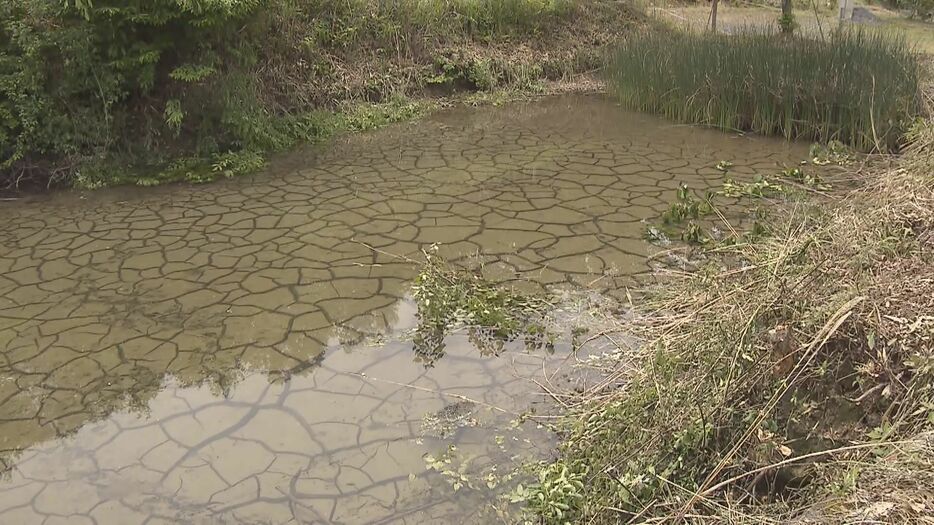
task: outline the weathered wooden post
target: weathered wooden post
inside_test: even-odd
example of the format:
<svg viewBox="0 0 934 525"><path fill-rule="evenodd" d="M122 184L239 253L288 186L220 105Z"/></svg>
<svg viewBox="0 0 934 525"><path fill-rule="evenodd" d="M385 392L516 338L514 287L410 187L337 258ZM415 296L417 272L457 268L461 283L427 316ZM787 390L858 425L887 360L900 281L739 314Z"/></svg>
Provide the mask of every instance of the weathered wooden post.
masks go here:
<svg viewBox="0 0 934 525"><path fill-rule="evenodd" d="M718 8L719 0L712 0L711 5L710 19L710 23L709 28L711 32L716 33L717 31L717 20Z"/></svg>

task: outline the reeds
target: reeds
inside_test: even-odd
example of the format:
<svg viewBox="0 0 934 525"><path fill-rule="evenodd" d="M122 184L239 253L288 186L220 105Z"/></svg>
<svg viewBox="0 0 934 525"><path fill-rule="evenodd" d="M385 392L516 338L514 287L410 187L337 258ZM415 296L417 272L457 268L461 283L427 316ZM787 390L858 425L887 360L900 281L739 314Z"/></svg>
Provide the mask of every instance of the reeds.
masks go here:
<svg viewBox="0 0 934 525"><path fill-rule="evenodd" d="M825 40L786 36L748 29L733 35L668 32L642 32L627 39L611 58L608 70L617 94L624 104L634 109L661 114L671 119L733 130L751 131L794 139L808 139L823 142L838 140L862 151L896 151L913 116L920 110L919 84L921 79L921 68L913 51L905 41L866 30L837 31Z"/></svg>

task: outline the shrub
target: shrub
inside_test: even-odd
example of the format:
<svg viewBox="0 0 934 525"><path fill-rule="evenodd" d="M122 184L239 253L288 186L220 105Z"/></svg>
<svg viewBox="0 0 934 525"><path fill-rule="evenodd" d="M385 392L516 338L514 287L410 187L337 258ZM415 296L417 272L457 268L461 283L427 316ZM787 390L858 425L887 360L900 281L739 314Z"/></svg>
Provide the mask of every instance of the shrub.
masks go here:
<svg viewBox="0 0 934 525"><path fill-rule="evenodd" d="M0 5L0 171L41 161L59 162L65 159L93 158L121 152L139 154L139 150L171 149L180 137L213 135L224 119L235 119L230 110L250 110L255 104L242 104L244 98L229 88L236 66L253 60L249 47L242 44L246 22L260 6L263 0L135 0L90 2L86 0L11 0ZM215 149L238 138L215 135Z"/></svg>
<svg viewBox="0 0 934 525"><path fill-rule="evenodd" d="M574 10L577 0L306 0L7 0L0 3L0 189L33 175L44 182L54 172L65 182L88 181L91 186L128 179L114 176L129 165L146 173L147 181L177 158L199 158L203 166L219 155L240 151L264 152L286 148L302 140L326 135L336 122L320 109L333 109L344 99L357 97L380 102L402 91L414 75L408 62L445 43L502 40L533 35ZM488 88L500 80L494 62L477 61L469 75L478 86ZM361 115L348 115L347 127L366 127L398 118L372 114L373 122L360 122ZM347 88L346 64L360 65L351 73L353 88Z"/></svg>
<svg viewBox="0 0 934 525"><path fill-rule="evenodd" d="M609 71L618 94L624 104L635 109L659 113L673 119L728 129L783 135L789 139L804 138L825 142L838 140L861 150L893 150L897 148L913 114L920 110L919 84L921 73L917 59L904 41L865 31L840 31L826 41L798 37L785 37L748 30L736 35L655 32L638 34L627 40L611 59Z"/></svg>
<svg viewBox="0 0 934 525"><path fill-rule="evenodd" d="M907 11L914 17L922 19L926 19L934 17L934 0L886 0L884 3L895 9Z"/></svg>

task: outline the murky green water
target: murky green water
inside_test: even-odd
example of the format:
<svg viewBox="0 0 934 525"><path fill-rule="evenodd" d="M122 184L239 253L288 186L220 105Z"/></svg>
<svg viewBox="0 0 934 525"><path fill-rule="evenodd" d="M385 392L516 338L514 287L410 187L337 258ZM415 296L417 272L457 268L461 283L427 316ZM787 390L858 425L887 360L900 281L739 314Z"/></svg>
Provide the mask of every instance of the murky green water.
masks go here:
<svg viewBox="0 0 934 525"><path fill-rule="evenodd" d="M511 351L499 357L479 355L462 334L451 337L446 356L430 369L417 362L403 334L416 325L415 306L406 298L416 267L397 256L415 257L432 243L441 243L441 253L501 280L594 288L613 294L633 274L646 270L643 220L652 220L668 206L680 181L699 189L718 185L723 175L713 167L720 160L734 161L733 176L771 173L804 157L804 147L695 129L625 112L600 97L564 97L500 108L450 110L418 123L349 138L334 146L278 161L267 174L208 185L61 194L0 203L0 461L0 523L135 523L488 522L495 518L483 494L464 489L455 493L437 473L425 471L424 453L438 454L453 444L483 467L547 454L552 442L531 423L510 430L511 421L543 396L531 379L562 358Z"/></svg>

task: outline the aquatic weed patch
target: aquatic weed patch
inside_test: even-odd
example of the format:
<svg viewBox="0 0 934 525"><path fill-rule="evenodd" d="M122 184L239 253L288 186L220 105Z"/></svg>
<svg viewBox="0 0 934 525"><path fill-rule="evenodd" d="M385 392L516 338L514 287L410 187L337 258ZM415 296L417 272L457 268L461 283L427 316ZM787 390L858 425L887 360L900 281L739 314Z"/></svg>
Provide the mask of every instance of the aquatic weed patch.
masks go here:
<svg viewBox="0 0 934 525"><path fill-rule="evenodd" d="M413 285L413 296L418 307L418 326L415 336L415 351L428 367L444 354L444 338L455 329L466 328L471 340L482 352L496 354L502 350L505 342L523 338L528 346L553 348L553 337L545 327L545 316L553 305L548 297L520 293L488 281L478 274L451 265L431 251L426 251L426 260Z"/></svg>
<svg viewBox="0 0 934 525"><path fill-rule="evenodd" d="M801 195L801 190L822 192L832 188L814 167L820 168L829 164L844 165L853 159L850 150L837 143L826 146L815 144L810 151L812 167L806 167L809 161L804 161L798 166L784 169L771 175L754 175L751 181L735 180L730 174L733 162L725 160L719 161L714 167L724 174L720 189L707 191L703 197L699 197L684 182L679 185L674 199L666 210L660 215L661 224L648 226L645 235L646 240L660 246L668 246L672 238L678 237L688 244L705 245L714 240L721 242L732 243L740 241L740 237L758 236L768 230L762 222L764 209L757 207L744 213L740 220L753 219L749 229L734 226L724 215L724 204L729 208L734 208L741 200L781 198L794 198ZM711 226L709 217L714 216L726 226L728 233L716 229L713 235L707 233L706 227ZM723 202L721 197L731 198L733 202Z"/></svg>

